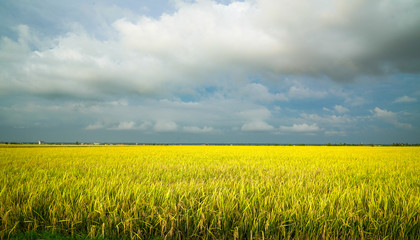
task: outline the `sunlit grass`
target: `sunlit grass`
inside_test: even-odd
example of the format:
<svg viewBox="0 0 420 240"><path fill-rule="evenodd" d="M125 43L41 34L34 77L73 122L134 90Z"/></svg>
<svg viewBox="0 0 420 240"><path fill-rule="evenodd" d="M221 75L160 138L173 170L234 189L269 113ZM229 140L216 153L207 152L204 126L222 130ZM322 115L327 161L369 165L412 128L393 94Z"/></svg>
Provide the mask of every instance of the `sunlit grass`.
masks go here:
<svg viewBox="0 0 420 240"><path fill-rule="evenodd" d="M420 234L420 147L289 147L267 146L128 146L52 147L32 147L0 148L0 237L5 238L24 232L53 232L71 236L82 234L91 237L115 238L120 237L148 239L153 237L181 239L192 238L217 239L315 239L319 238L358 239L364 238L373 239L417 239Z"/></svg>

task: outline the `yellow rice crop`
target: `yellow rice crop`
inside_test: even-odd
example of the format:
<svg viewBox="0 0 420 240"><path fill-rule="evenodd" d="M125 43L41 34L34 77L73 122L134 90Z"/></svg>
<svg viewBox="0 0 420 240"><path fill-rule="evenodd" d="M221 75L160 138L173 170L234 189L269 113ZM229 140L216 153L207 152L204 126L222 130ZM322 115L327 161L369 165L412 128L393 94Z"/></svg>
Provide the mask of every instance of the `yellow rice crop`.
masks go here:
<svg viewBox="0 0 420 240"><path fill-rule="evenodd" d="M420 239L420 147L358 147L200 146L39 146L0 147L0 238L6 238L18 233L50 231L70 236L80 234L92 237L116 238L121 237L147 239L155 237L173 239L197 238L202 239L364 239Z"/></svg>

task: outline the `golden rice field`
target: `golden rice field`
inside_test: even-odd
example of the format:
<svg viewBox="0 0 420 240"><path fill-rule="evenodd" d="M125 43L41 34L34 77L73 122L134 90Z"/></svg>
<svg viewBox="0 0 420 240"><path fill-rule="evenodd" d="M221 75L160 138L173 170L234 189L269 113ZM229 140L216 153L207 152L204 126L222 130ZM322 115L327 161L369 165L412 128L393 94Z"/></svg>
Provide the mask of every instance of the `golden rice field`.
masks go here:
<svg viewBox="0 0 420 240"><path fill-rule="evenodd" d="M78 236L100 239L339 239L420 239L420 147L410 147L244 146L18 146L8 147L4 145L0 149L0 239L7 239L22 233L39 232L53 232L69 239Z"/></svg>

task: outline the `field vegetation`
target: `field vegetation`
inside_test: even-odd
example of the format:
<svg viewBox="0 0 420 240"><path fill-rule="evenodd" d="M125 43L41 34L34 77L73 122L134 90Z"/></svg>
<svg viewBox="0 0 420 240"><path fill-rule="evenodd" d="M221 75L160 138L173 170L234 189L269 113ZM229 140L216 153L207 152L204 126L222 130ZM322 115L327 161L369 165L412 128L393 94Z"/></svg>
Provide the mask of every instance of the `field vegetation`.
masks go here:
<svg viewBox="0 0 420 240"><path fill-rule="evenodd" d="M9 147L2 146L0 150L0 238L5 239L27 233L47 232L69 238L81 236L110 239L120 238L131 239L392 239L420 239L420 147L414 147L264 146L18 146Z"/></svg>

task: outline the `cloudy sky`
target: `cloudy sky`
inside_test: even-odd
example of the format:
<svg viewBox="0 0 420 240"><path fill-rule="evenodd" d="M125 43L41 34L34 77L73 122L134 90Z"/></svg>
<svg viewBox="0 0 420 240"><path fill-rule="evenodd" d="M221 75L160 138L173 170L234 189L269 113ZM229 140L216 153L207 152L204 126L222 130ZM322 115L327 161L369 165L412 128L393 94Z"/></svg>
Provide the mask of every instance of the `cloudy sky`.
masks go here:
<svg viewBox="0 0 420 240"><path fill-rule="evenodd" d="M243 1L221 0L140 0L62 1L2 0L0 4L0 141L94 142L187 143L369 143L420 143L420 1L416 0L247 0Z"/></svg>

